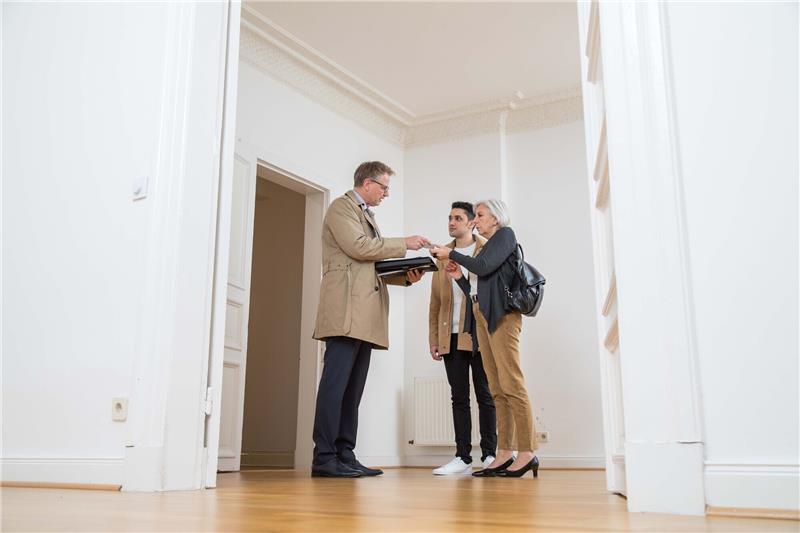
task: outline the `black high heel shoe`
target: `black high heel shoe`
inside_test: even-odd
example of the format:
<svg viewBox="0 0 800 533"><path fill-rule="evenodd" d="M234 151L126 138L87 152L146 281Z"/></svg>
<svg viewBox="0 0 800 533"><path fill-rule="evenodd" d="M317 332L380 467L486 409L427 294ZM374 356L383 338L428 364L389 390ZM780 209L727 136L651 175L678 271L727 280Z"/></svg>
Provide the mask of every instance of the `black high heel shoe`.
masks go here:
<svg viewBox="0 0 800 533"><path fill-rule="evenodd" d="M495 473L497 477L513 477L518 478L524 476L530 469L533 473L533 477L538 478L539 460L535 455L532 460L520 469L516 470L510 470L506 469L500 472Z"/></svg>
<svg viewBox="0 0 800 533"><path fill-rule="evenodd" d="M493 477L497 476L499 472L504 471L513 463L514 459L512 458L505 462L499 466L494 468L485 468L479 471L472 473L472 477Z"/></svg>

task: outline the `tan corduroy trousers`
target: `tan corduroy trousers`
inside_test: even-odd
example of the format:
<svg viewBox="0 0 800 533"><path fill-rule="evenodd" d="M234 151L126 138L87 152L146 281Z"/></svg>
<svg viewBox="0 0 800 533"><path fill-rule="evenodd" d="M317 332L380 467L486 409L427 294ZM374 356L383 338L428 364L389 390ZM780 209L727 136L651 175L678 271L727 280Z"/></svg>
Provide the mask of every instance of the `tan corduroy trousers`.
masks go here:
<svg viewBox="0 0 800 533"><path fill-rule="evenodd" d="M498 449L525 451L534 451L537 447L535 429L531 405L520 366L519 345L522 318L520 313L516 312L505 315L499 322L495 331L490 334L486 320L478 308L478 304L474 302L473 307L479 346L490 389L496 408L498 439Z"/></svg>

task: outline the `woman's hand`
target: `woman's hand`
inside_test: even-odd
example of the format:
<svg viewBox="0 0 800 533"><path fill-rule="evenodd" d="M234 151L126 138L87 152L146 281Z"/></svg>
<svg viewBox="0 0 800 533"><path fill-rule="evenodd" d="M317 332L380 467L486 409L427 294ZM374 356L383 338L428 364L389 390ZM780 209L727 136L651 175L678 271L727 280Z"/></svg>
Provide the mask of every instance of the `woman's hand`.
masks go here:
<svg viewBox="0 0 800 533"><path fill-rule="evenodd" d="M458 280L462 278L463 274L461 268L458 264L453 261L449 261L445 266L445 272L450 278L454 280Z"/></svg>
<svg viewBox="0 0 800 533"><path fill-rule="evenodd" d="M441 260L445 260L449 259L449 257L451 250L450 248L442 246L435 246L431 248L430 253L438 259Z"/></svg>

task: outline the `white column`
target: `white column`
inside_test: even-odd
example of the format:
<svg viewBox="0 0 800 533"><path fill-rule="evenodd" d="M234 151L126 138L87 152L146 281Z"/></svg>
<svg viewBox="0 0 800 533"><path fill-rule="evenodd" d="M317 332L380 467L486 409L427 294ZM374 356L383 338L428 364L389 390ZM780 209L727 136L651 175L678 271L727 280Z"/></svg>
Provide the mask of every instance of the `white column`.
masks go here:
<svg viewBox="0 0 800 533"><path fill-rule="evenodd" d="M611 189L619 310L619 330L625 419L628 510L685 514L703 514L705 510L703 479L703 434L692 292L681 175L673 109L670 68L664 21L664 5L659 3L602 2L600 16L610 174L613 178Z"/></svg>
<svg viewBox="0 0 800 533"><path fill-rule="evenodd" d="M507 124L509 112L508 109L500 111L498 119L498 133L499 155L499 176L500 198L510 206L511 194L509 183L508 170L507 135Z"/></svg>

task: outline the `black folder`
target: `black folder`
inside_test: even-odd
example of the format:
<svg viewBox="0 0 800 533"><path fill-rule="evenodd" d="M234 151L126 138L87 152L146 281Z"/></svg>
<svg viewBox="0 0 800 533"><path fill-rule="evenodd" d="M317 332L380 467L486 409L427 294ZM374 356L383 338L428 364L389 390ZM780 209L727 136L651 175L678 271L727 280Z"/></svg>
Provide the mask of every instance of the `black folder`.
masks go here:
<svg viewBox="0 0 800 533"><path fill-rule="evenodd" d="M375 269L378 276L385 277L399 275L404 275L408 270L435 271L439 270L431 257L415 257L409 258L379 261L375 263Z"/></svg>

